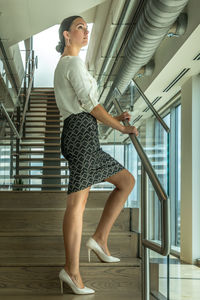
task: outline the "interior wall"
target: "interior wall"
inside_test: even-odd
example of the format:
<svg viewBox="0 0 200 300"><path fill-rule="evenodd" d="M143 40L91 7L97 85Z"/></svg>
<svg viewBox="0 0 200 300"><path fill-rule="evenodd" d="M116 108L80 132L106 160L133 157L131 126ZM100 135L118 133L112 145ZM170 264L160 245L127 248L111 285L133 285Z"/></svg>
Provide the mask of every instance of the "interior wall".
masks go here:
<svg viewBox="0 0 200 300"><path fill-rule="evenodd" d="M200 137L199 133L200 129L200 86L200 74L192 77L182 86L181 113L181 260L185 261L185 262L194 264L200 256L200 217L199 219L200 211L200 157L199 153L200 145Z"/></svg>

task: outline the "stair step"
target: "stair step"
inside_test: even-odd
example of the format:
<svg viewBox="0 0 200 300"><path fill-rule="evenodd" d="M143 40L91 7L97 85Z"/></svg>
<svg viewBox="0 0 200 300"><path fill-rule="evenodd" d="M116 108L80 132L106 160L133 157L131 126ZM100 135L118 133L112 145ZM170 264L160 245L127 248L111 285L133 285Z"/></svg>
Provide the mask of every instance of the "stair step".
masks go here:
<svg viewBox="0 0 200 300"><path fill-rule="evenodd" d="M52 91L31 91L30 96L44 96L42 95L46 96L50 95L48 96L54 96L54 92Z"/></svg>
<svg viewBox="0 0 200 300"><path fill-rule="evenodd" d="M9 232L15 232L16 234L23 231L25 236L29 231L38 231L38 235L45 235L45 232L49 233L56 231L62 233L62 223L64 215L66 208L22 208L18 209L14 208L6 209L0 209L0 235ZM104 208L88 208L86 207L84 212L83 221L83 231L92 231L98 224L100 218ZM124 208L120 213L113 226L111 232L126 233L131 234L129 226L130 214L130 208Z"/></svg>
<svg viewBox="0 0 200 300"><path fill-rule="evenodd" d="M23 147L29 147L27 146L33 147L37 147L41 146L42 147L48 147L50 146L55 147L59 147L60 145L60 143L20 143L20 146Z"/></svg>
<svg viewBox="0 0 200 300"><path fill-rule="evenodd" d="M48 124L44 125L46 124L42 125L42 128L50 128L48 127L53 128L61 128L64 126L60 125L46 125ZM41 128L41 125L36 124L32 125L27 125L26 123L26 128L39 128L37 127Z"/></svg>
<svg viewBox="0 0 200 300"><path fill-rule="evenodd" d="M66 159L64 158L47 158L41 157L43 158L19 158L19 161L62 161L66 162Z"/></svg>
<svg viewBox="0 0 200 300"><path fill-rule="evenodd" d="M23 209L27 207L30 208L66 208L66 191L50 191L52 190L46 191L14 191L0 191L1 207L6 209L13 208L17 208L17 209L21 208ZM89 193L86 205L86 209L88 207L103 208L109 196L113 189L111 188L107 190L90 190ZM50 175L44 175L47 176L52 176ZM60 174L56 176L61 176Z"/></svg>
<svg viewBox="0 0 200 300"><path fill-rule="evenodd" d="M69 186L65 184L60 185L58 184L12 184L13 189L16 188L20 188L20 190L23 190L23 188L54 188L52 187L57 188L66 188Z"/></svg>
<svg viewBox="0 0 200 300"><path fill-rule="evenodd" d="M28 189L32 189L32 185L27 187L23 187L25 188L25 190L21 189L21 185L18 187L15 186L16 189L11 190L13 186L13 184L2 184L1 186L1 190L4 191L8 191L6 190L17 192L21 191L26 192L24 191L30 192L34 190L26 190ZM63 191L63 189L60 188L62 187L56 186L58 187L54 189L50 186L46 188L48 189L45 189L46 187L42 190L41 191L42 186L41 185L39 186L34 187L36 192L50 192L48 191L55 193L55 192L62 193L64 191L66 195L66 187ZM58 188L60 189L57 189Z"/></svg>
<svg viewBox="0 0 200 300"><path fill-rule="evenodd" d="M55 98L54 100L49 98L48 100L46 99L39 98L37 99L32 99L30 100L30 104L29 104L30 106L33 105L43 104L48 106L49 108L49 105L55 105L57 108L57 104Z"/></svg>
<svg viewBox="0 0 200 300"><path fill-rule="evenodd" d="M61 118L62 116L58 114L54 114L52 115L46 114L42 115L40 111L40 115L38 116L39 115L34 115L31 113L32 114L28 113L27 112L26 118L36 118L41 117L45 118L50 117L57 118Z"/></svg>
<svg viewBox="0 0 200 300"><path fill-rule="evenodd" d="M55 266L55 265L59 266L63 266L65 259L64 257L56 257L52 260L52 256L46 256L42 257L32 257L30 261L30 257L17 257L17 259L14 257L10 257L6 259L6 261L2 258L0 258L0 267L4 267L11 266L15 267L20 266L50 266ZM139 258L131 257L121 257L119 262L117 264L118 268L119 267L140 267L141 265L141 261ZM91 265L94 266L101 266L102 264L95 254L94 253L94 258L89 264L87 257L83 257L80 262L80 266L86 266L91 267ZM109 263L109 266L115 266L116 264L117 263Z"/></svg>
<svg viewBox="0 0 200 300"><path fill-rule="evenodd" d="M58 109L58 107L56 101L52 100L38 100L40 101L36 100L32 100L34 101L30 102L29 106L29 110L32 106L32 108L36 107L40 105L43 105L41 106L47 108L48 105L48 108L53 106L54 107Z"/></svg>
<svg viewBox="0 0 200 300"><path fill-rule="evenodd" d="M40 109L44 109L41 111L46 111L51 112L55 110L56 112L60 110L58 109L57 105L52 105L47 107L47 105L45 104L41 106L42 105L38 105L34 104L35 105L30 105L30 107L28 111L31 112L29 111L34 111L34 109L38 110Z"/></svg>
<svg viewBox="0 0 200 300"><path fill-rule="evenodd" d="M37 98L30 98L30 104L34 104L39 103L39 104L48 103L46 104L52 103L56 104L55 96L54 98L51 98L47 97L49 98L39 97Z"/></svg>
<svg viewBox="0 0 200 300"><path fill-rule="evenodd" d="M62 120L48 120L44 119L34 120L27 120L26 118L26 123L33 123L35 122L40 123L53 122L60 123L64 121Z"/></svg>
<svg viewBox="0 0 200 300"><path fill-rule="evenodd" d="M62 132L60 131L52 131L54 130L50 131L38 131L32 130L34 131L25 131L26 134L41 134L39 133L44 134L51 134L56 133L54 134L59 134Z"/></svg>
<svg viewBox="0 0 200 300"><path fill-rule="evenodd" d="M32 179L41 178L41 179L46 178L56 178L54 179L63 178L69 178L69 175L16 175L13 177L18 178L23 178L27 179L32 178Z"/></svg>
<svg viewBox="0 0 200 300"><path fill-rule="evenodd" d="M32 114L32 112L36 113L47 112L59 112L58 108L57 110L55 109L56 110L52 109L46 109L45 107L45 110L34 110L32 109L27 112L31 112Z"/></svg>
<svg viewBox="0 0 200 300"><path fill-rule="evenodd" d="M56 101L54 96L47 96L49 97L45 96L32 96L31 95L30 100L31 103L35 103L35 101L39 103L42 101L42 102L46 102L48 103L50 101L54 102Z"/></svg>
<svg viewBox="0 0 200 300"><path fill-rule="evenodd" d="M54 93L50 92L48 93L32 93L30 94L30 98L35 97L49 97L47 96L51 97L54 97L55 99L55 97ZM21 94L22 97L26 95L22 94Z"/></svg>
<svg viewBox="0 0 200 300"><path fill-rule="evenodd" d="M26 169L31 170L37 170L52 169L58 169L58 170L62 169L66 169L67 168L66 164L65 166L19 166L19 170L28 170Z"/></svg>
<svg viewBox="0 0 200 300"><path fill-rule="evenodd" d="M21 150L20 149L19 154L27 154L25 153L36 154L51 153L60 153L60 150ZM17 153L13 153L14 157L15 156L19 155Z"/></svg>
<svg viewBox="0 0 200 300"><path fill-rule="evenodd" d="M43 90L39 91L36 91L32 90L30 94L31 96L34 95L46 95L44 96L50 95L54 95L54 91L50 90L52 91L41 91Z"/></svg>
<svg viewBox="0 0 200 300"><path fill-rule="evenodd" d="M41 105L35 104L30 104L30 109L35 108L39 108L37 109L42 108L47 108L47 105L45 104ZM56 105L53 103L49 103L50 105L48 107L49 111L52 107L54 109L58 109L57 105Z"/></svg>
<svg viewBox="0 0 200 300"><path fill-rule="evenodd" d="M1 260L4 259L4 263L11 257L15 257L16 261L18 257L27 257L31 260L32 257L38 258L43 257L48 253L48 256L52 257L52 260L57 257L64 257L65 253L64 252L63 238L62 229L62 224L59 236L57 232L49 234L45 234L41 232L38 236L38 230L36 233L30 232L31 235L23 235L13 236L13 231L9 237L9 233L6 237L1 233L0 256ZM135 244L134 245L135 240L131 239L136 235L128 233L117 233L115 234L110 232L109 237L109 249L113 256L119 257L135 257L137 254L134 248L137 248ZM87 240L92 234L92 232L87 233L83 231L82 236L80 255L80 262L82 258L87 258L88 253L85 245ZM99 260L93 252L91 254L91 263Z"/></svg>
<svg viewBox="0 0 200 300"><path fill-rule="evenodd" d="M91 298L91 295L74 295L74 294L67 284L64 284L64 295L60 295L60 282L58 276L59 272L64 264L60 265L48 266L19 266L1 267L0 281L2 286L1 290L4 300L8 299L6 295L11 299L17 299L15 298L22 300L29 298L27 295L31 295L34 299L43 300L47 297L55 300L59 297L70 299L77 297L77 296L82 299L87 299ZM116 299L117 300L128 300L132 299L137 300L141 299L141 268L138 266L120 266L119 263L111 265L110 263L104 264L100 262L97 264L80 262L80 271L83 276L83 281L87 283L87 286L94 289L96 295L101 295L98 299L102 298L106 300Z"/></svg>
<svg viewBox="0 0 200 300"><path fill-rule="evenodd" d="M27 137L23 137L22 140L22 141L27 140L47 140L45 139L50 140L60 140L60 137L50 137L42 136L44 137L37 136L39 137L29 136L31 137L25 136Z"/></svg>
<svg viewBox="0 0 200 300"><path fill-rule="evenodd" d="M33 97L42 97L40 96L45 97L47 98L48 97L54 97L55 99L55 94L51 92L47 93L37 93L33 92L35 93L30 93L30 98Z"/></svg>
<svg viewBox="0 0 200 300"><path fill-rule="evenodd" d="M55 95L53 91L36 91L38 92L34 91L31 91L30 96L38 96L43 95L41 96L45 95L43 96L49 96L47 95L51 96L55 96Z"/></svg>

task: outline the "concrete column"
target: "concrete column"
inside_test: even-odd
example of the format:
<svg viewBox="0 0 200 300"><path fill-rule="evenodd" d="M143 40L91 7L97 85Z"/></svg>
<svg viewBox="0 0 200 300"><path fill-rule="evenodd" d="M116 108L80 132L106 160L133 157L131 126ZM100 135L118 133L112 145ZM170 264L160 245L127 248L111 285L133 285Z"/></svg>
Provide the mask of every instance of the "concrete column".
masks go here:
<svg viewBox="0 0 200 300"><path fill-rule="evenodd" d="M181 101L182 105L181 110L181 259L186 262L191 263L195 263L197 258L200 258L200 75L198 74L190 78L182 87L182 96Z"/></svg>

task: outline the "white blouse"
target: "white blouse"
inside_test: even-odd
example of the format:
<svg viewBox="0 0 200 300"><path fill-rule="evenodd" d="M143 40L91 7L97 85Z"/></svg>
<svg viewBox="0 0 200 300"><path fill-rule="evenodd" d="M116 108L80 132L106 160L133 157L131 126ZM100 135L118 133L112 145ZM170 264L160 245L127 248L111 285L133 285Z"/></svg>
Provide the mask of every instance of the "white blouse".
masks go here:
<svg viewBox="0 0 200 300"><path fill-rule="evenodd" d="M76 114L84 111L87 112L91 112L95 106L99 105L98 98L99 98L96 81L88 71L84 62L79 56L63 56L59 60L54 73L54 89L56 102L61 115L64 121L71 113Z"/></svg>

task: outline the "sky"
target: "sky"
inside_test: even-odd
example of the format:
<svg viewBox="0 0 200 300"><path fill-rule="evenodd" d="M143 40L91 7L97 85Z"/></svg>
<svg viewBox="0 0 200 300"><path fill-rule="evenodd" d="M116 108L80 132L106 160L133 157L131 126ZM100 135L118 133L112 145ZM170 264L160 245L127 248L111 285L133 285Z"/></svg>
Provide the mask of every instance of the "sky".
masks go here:
<svg viewBox="0 0 200 300"><path fill-rule="evenodd" d="M60 53L55 50L55 48L59 41L58 28L59 30L59 24L47 29L33 36L33 48L35 52L35 56L38 55L38 68L35 72L34 85L36 87L53 87L53 77L55 68L60 57ZM79 56L85 61L86 54L88 45L81 49ZM25 49L23 40L19 44L21 52L23 61L24 64L24 51ZM89 45L90 36L92 29L93 23L87 24L89 29L88 40Z"/></svg>

